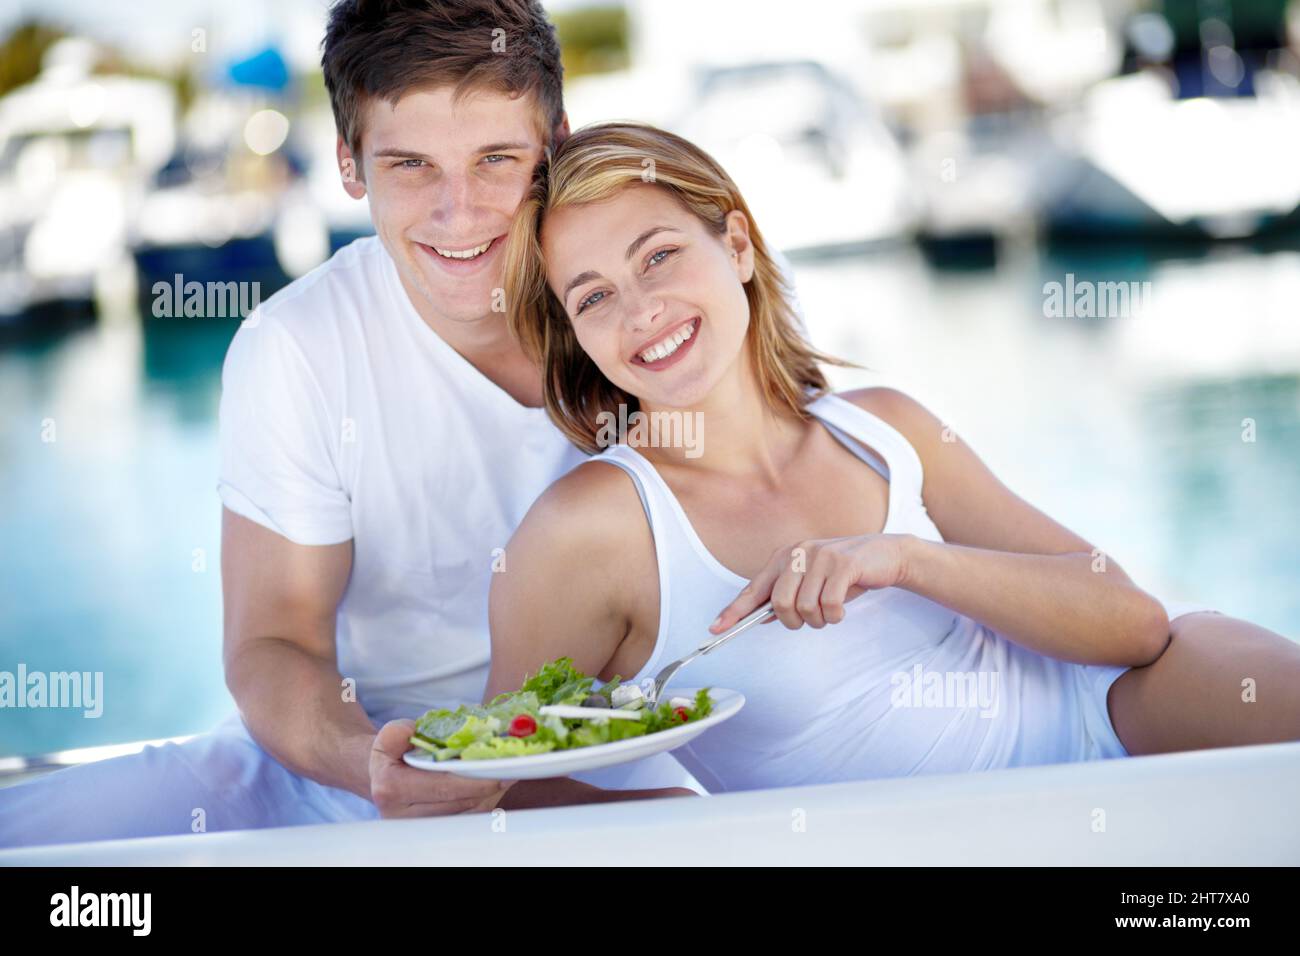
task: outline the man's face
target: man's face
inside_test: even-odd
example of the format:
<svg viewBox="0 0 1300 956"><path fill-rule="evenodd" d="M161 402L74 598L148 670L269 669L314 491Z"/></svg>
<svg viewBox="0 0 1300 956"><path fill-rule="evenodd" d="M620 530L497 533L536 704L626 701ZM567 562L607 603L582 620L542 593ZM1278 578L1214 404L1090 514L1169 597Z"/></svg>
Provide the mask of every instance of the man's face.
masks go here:
<svg viewBox="0 0 1300 956"><path fill-rule="evenodd" d="M454 103L451 86L409 92L393 104L372 98L363 108L359 182L345 184L352 196L369 195L371 217L378 235L395 262L407 293L424 311L449 321L470 322L492 313L494 291L503 287L501 248L515 210L530 186L533 170L542 157L544 145L532 96L515 97L490 91L477 91ZM340 161L351 158L347 148L340 143Z"/></svg>

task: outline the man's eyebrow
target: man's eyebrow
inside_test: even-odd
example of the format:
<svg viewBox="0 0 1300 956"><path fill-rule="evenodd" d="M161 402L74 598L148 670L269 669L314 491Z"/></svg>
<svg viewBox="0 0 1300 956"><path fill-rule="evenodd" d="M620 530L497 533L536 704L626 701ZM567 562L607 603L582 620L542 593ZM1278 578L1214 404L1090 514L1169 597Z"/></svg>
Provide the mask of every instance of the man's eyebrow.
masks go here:
<svg viewBox="0 0 1300 956"><path fill-rule="evenodd" d="M415 150L399 147L388 147L374 152L375 157L410 158L418 159L433 163L432 157ZM481 154L487 154L511 151L525 150L531 148L531 144L524 142L498 142L482 146L476 151Z"/></svg>
<svg viewBox="0 0 1300 956"><path fill-rule="evenodd" d="M630 259L644 243L659 232L668 231L681 232L674 227L666 225L655 225L643 232L630 244L625 253L625 259ZM562 301L566 301L571 291L577 286L592 279L599 278L599 273L588 270L578 275L567 284L561 297Z"/></svg>
<svg viewBox="0 0 1300 956"><path fill-rule="evenodd" d="M375 151L374 155L377 158L391 157L398 158L413 158L431 162L432 158L420 152L400 147L390 147Z"/></svg>

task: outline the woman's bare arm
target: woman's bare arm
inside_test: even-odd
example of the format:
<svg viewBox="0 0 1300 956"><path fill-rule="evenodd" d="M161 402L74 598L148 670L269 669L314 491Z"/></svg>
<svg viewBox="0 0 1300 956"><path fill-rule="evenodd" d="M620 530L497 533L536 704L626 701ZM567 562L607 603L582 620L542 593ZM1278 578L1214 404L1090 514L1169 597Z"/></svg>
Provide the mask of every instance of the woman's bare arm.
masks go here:
<svg viewBox="0 0 1300 956"><path fill-rule="evenodd" d="M1168 621L1160 601L1136 586L1116 560L1010 491L963 440L910 395L884 387L847 393L844 397L885 420L908 439L921 459L923 471L922 499L945 543L915 542L908 564L909 579L901 585L974 618L1043 654L1091 663L1146 664L1158 657L1168 640Z"/></svg>
<svg viewBox="0 0 1300 956"><path fill-rule="evenodd" d="M534 504L506 548L504 570L494 575L490 600L492 655L485 700L517 688L546 662L568 656L579 670L595 676L607 670L628 635L640 629L657 629L658 589L653 544L636 492L623 472L608 464L587 463L557 482ZM567 777L516 783L502 799L500 807L514 809L694 794L689 789L605 790Z"/></svg>
<svg viewBox="0 0 1300 956"><path fill-rule="evenodd" d="M656 628L658 591L652 539L639 500L626 474L605 463L587 463L557 482L533 505L506 548L504 570L494 575L490 595L491 667L485 699L517 688L542 665L561 656L571 657L577 669L596 676L606 669L626 637L638 626ZM640 621L653 608L655 620Z"/></svg>

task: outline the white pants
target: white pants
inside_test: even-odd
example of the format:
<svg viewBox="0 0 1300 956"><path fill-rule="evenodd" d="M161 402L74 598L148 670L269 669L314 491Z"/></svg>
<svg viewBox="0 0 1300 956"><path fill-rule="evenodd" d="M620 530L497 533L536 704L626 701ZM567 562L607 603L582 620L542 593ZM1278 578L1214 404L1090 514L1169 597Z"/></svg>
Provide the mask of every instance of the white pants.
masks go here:
<svg viewBox="0 0 1300 956"><path fill-rule="evenodd" d="M361 820L378 818L378 810L368 799L303 778L285 768L253 740L237 712L212 731L181 742L147 747L139 753L66 768L0 790L0 848ZM613 790L698 785L673 757L663 754L619 767L577 775L579 779Z"/></svg>

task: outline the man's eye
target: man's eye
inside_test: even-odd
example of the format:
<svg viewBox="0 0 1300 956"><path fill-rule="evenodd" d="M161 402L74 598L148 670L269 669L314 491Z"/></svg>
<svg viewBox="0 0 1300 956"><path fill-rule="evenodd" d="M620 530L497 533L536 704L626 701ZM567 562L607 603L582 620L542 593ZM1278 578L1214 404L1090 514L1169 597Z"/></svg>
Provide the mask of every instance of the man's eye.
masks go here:
<svg viewBox="0 0 1300 956"><path fill-rule="evenodd" d="M576 314L581 314L588 305L594 305L603 299L597 297L603 297L606 293L602 291L598 291L593 293L579 302L577 309Z"/></svg>
<svg viewBox="0 0 1300 956"><path fill-rule="evenodd" d="M407 159L401 161L398 165L400 168L411 169L419 168L425 165L423 160L415 159Z"/></svg>
<svg viewBox="0 0 1300 956"><path fill-rule="evenodd" d="M498 164L490 161L494 160L501 160L501 161L513 159L513 157L501 154L491 154L491 155L484 157L484 161L490 164Z"/></svg>

